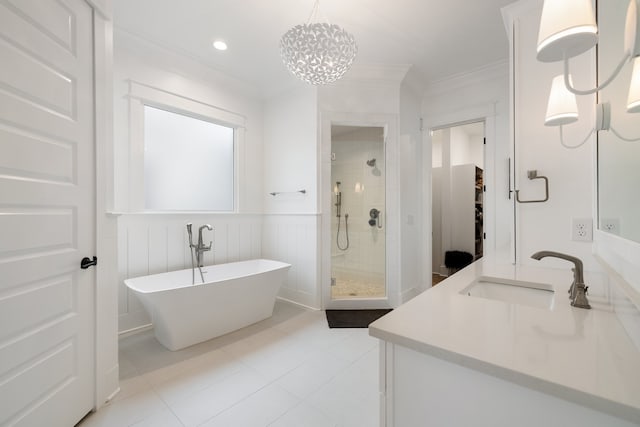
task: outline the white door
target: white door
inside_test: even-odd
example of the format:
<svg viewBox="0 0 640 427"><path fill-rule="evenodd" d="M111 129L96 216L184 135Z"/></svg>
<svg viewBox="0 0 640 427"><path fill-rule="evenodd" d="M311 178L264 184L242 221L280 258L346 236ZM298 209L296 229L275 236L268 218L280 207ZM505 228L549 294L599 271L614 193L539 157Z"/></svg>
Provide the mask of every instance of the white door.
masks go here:
<svg viewBox="0 0 640 427"><path fill-rule="evenodd" d="M80 269L81 258L95 255L95 188L92 9L82 0L0 0L0 426L72 426L93 408L94 400L94 302L95 268Z"/></svg>

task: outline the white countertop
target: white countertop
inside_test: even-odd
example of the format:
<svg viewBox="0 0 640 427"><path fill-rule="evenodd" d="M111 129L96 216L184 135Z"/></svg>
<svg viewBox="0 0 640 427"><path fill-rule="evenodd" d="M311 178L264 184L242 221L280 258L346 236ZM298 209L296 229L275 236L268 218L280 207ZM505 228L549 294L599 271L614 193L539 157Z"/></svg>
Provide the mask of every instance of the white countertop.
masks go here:
<svg viewBox="0 0 640 427"><path fill-rule="evenodd" d="M571 307L567 292L573 278L569 263L566 270L526 266L501 265L485 259L475 263L392 311L369 326L370 335L391 343L397 344L540 391L620 417L640 424L640 353L631 341L619 322L609 302L607 288L601 285L602 277L585 273L585 283L590 286L588 296L592 309L588 310ZM551 284L556 292L552 309L537 308L459 294L480 275Z"/></svg>

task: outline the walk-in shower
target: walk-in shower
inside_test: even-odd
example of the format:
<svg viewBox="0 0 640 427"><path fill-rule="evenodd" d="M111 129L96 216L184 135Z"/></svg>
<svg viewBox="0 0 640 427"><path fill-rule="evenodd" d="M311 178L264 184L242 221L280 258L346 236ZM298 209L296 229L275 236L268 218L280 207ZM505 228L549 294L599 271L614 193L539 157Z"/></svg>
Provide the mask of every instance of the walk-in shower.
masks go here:
<svg viewBox="0 0 640 427"><path fill-rule="evenodd" d="M385 217L384 129L379 127L333 126L332 127L331 158L332 207L331 238L331 299L353 299L382 298L386 296L385 277L386 273L385 258L386 231Z"/></svg>

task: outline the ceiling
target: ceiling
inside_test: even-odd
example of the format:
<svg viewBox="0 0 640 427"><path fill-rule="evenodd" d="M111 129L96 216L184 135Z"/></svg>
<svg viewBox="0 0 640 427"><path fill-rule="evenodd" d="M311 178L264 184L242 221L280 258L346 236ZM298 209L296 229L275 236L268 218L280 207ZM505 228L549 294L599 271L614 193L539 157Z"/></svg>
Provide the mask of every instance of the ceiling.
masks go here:
<svg viewBox="0 0 640 427"><path fill-rule="evenodd" d="M514 0L320 0L320 11L330 22L339 25L354 35L359 48L354 66L383 65L413 65L413 73L425 85L443 78L505 60L508 56L508 42L499 9ZM315 0L114 0L116 30L122 30L186 55L242 81L264 96L292 85L296 78L289 74L280 59L279 38L292 26L307 22ZM211 46L214 39L224 39L229 47L227 51L217 51Z"/></svg>

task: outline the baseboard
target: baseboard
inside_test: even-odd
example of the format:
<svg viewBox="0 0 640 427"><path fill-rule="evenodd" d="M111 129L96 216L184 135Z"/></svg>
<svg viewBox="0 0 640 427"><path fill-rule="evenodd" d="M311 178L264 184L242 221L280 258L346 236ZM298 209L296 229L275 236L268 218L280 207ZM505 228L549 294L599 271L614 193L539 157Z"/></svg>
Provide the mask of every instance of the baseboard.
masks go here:
<svg viewBox="0 0 640 427"><path fill-rule="evenodd" d="M149 330L153 328L153 324L147 324L145 325L139 326L137 327L122 331L119 332L118 335L119 338L124 338Z"/></svg>
<svg viewBox="0 0 640 427"><path fill-rule="evenodd" d="M279 296L277 296L276 299L279 300L295 305L311 310L315 311L319 311L321 309L314 307L312 307L290 299Z"/></svg>

